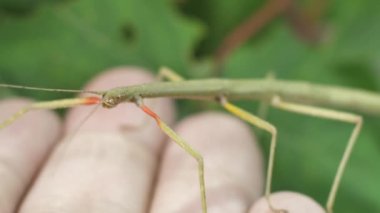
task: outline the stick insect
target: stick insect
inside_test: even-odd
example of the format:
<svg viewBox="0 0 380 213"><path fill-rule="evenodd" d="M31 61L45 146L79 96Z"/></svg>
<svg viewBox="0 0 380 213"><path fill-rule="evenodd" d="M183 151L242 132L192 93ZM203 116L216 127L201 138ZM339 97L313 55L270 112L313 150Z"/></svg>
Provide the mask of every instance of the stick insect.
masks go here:
<svg viewBox="0 0 380 213"><path fill-rule="evenodd" d="M204 163L202 155L195 150L163 121L157 114L144 104L143 100L147 98L168 97L182 99L196 99L216 101L229 112L247 122L270 133L271 137L265 188L265 197L271 210L275 212L286 212L286 210L277 209L272 203L270 198L277 137L276 127L268 122L231 103L232 100L257 100L267 103L271 106L279 109L321 118L335 120L354 124L354 128L348 141L333 181L326 204L326 212L332 213L335 200L340 183L351 153L362 126L363 122L362 116L353 113L340 111L324 108L320 106L346 109L375 114L380 114L380 95L368 91L332 86L313 84L305 82L289 81L273 79L252 79L238 80L220 79L186 80L167 68L161 68L159 77L169 79L171 82L159 82L123 87L119 87L105 91L93 91L71 90L51 89L4 84L0 84L0 87L4 87L21 89L40 90L56 92L88 93L93 95L88 97L39 102L34 103L22 109L12 116L0 123L0 129L4 128L12 123L28 111L36 109L52 109L72 107L79 105L89 105L100 104L105 108L112 108L123 102L133 102L143 111L155 120L162 131L183 149L187 153L197 161L198 168L200 195L203 213L207 213L206 188L204 176ZM318 106L307 105L313 103Z"/></svg>

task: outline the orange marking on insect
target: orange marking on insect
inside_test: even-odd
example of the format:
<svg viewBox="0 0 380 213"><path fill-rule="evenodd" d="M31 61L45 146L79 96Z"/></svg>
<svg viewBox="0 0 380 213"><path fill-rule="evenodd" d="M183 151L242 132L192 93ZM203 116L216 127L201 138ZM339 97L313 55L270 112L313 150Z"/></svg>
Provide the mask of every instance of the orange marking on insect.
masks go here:
<svg viewBox="0 0 380 213"><path fill-rule="evenodd" d="M144 105L140 107L142 108L141 109L150 116L155 119L155 120L160 127L161 125L161 120L159 116L154 112L146 106Z"/></svg>
<svg viewBox="0 0 380 213"><path fill-rule="evenodd" d="M101 103L101 98L94 96L89 97L85 98L84 103L82 104L89 105L97 104Z"/></svg>

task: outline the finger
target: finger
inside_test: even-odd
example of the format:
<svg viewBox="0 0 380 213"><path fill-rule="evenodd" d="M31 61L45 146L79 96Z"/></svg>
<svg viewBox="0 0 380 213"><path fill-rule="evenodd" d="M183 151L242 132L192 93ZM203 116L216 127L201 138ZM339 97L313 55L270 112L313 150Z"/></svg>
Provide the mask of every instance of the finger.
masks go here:
<svg viewBox="0 0 380 213"><path fill-rule="evenodd" d="M111 110L107 109L100 109L93 115L83 125L73 139L59 148L41 175L38 180L22 209L22 212L38 213L43 212L105 212L109 213L128 212L145 212L148 201L155 169L160 148L163 144L164 136L152 121L141 126L145 116L134 104L123 104ZM153 77L145 71L135 68L119 68L103 74L90 83L88 89L100 89L137 84L148 81L152 81ZM76 129L77 125L89 110L84 108L76 108L68 114L66 130L70 133ZM153 107L166 120L172 120L174 112L172 103L166 99L161 99L153 102Z"/></svg>
<svg viewBox="0 0 380 213"><path fill-rule="evenodd" d="M198 151L203 155L205 166L205 176L208 210L209 212L228 213L246 212L253 200L259 197L262 191L263 179L262 155L252 135L249 127L239 120L228 115L213 112L199 114L186 119L179 124L177 128L177 132ZM174 143L170 143L164 153L156 191L153 201L151 212L155 213L188 212L201 212L200 196L197 165L195 160L183 150Z"/></svg>
<svg viewBox="0 0 380 213"><path fill-rule="evenodd" d="M34 177L52 149L60 134L60 123L58 117L50 111L43 110L31 111L23 116L6 128L0 130L0 175L1 179L0 190L0 212L5 213L9 213L16 212L17 206L22 198L28 187L32 183ZM0 102L0 121L7 119L18 110L32 102L22 99L12 99L6 100Z"/></svg>
<svg viewBox="0 0 380 213"><path fill-rule="evenodd" d="M317 203L312 199L304 195L298 193L292 192L279 192L271 194L271 200L275 208L285 210L290 213L325 213L325 210ZM261 213L272 212L269 207L266 199L263 197L257 201L251 208L250 213Z"/></svg>

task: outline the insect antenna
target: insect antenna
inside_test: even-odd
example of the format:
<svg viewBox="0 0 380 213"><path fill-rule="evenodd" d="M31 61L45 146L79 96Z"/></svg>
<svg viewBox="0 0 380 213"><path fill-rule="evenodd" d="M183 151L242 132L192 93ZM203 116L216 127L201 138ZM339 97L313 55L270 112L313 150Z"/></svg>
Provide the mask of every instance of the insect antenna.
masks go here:
<svg viewBox="0 0 380 213"><path fill-rule="evenodd" d="M25 86L9 84L0 84L0 87L7 88L19 89L30 90L34 90L50 92L57 92L74 93L86 93L99 95L103 95L105 93L101 91L94 91L82 90L64 89L57 89L49 88L35 87Z"/></svg>

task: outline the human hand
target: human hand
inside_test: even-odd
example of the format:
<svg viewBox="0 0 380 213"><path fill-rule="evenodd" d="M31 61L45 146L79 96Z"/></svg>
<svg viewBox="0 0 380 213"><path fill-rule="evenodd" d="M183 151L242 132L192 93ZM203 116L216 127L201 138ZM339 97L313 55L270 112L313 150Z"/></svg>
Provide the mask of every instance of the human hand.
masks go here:
<svg viewBox="0 0 380 213"><path fill-rule="evenodd" d="M0 212L43 213L105 212L110 213L165 212L201 212L199 187L196 161L177 145L171 142L167 144L163 134L152 120L133 104L123 104L113 109L99 109L75 132L81 122L91 110L87 107L80 107L70 110L63 125L55 115L48 111L32 111L8 127L0 131ZM182 137L203 155L205 163L205 175L208 206L208 212L247 212L251 207L250 213L269 212L266 200L262 198L251 208L252 203L262 196L264 184L264 166L261 152L251 132L251 128L238 119L223 113L207 112L191 116L178 124L175 128ZM151 81L151 75L136 68L119 68L103 74L90 83L86 89L104 89ZM325 212L320 206L304 195L282 192L271 195L275 207L287 210L291 213L302 212ZM172 124L175 119L175 110L172 102L167 99L155 99L145 101L165 121ZM20 100L8 100L0 103L0 120L5 119L27 102ZM69 138L63 143L57 142L65 137Z"/></svg>

